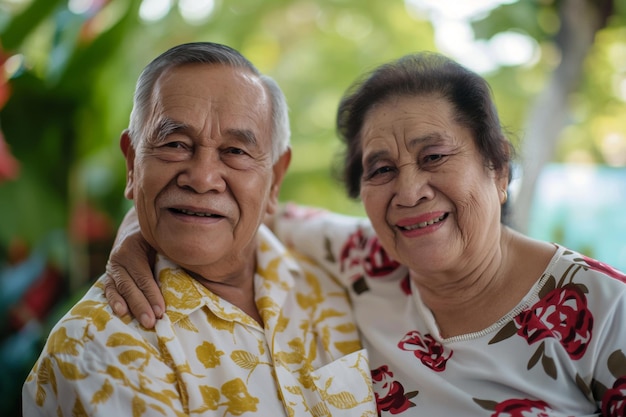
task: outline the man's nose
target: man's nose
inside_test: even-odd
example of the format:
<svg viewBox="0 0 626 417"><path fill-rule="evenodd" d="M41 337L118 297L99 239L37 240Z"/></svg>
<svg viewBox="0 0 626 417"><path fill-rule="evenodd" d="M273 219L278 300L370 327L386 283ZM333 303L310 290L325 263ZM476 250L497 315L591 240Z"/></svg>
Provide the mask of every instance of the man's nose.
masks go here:
<svg viewBox="0 0 626 417"><path fill-rule="evenodd" d="M177 178L177 183L180 187L192 190L198 193L217 192L223 192L226 188L226 181L227 167L221 159L219 152L216 150L201 149L196 151L192 157L188 160Z"/></svg>

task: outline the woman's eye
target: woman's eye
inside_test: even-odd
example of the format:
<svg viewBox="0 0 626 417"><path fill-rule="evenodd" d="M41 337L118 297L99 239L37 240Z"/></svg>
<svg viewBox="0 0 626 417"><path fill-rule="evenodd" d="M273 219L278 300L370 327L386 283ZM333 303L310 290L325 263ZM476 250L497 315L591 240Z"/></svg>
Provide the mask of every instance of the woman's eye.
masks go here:
<svg viewBox="0 0 626 417"><path fill-rule="evenodd" d="M387 166L382 167L378 168L373 172L373 175L378 175L387 173L391 171L392 170L391 167Z"/></svg>
<svg viewBox="0 0 626 417"><path fill-rule="evenodd" d="M428 155L424 158L424 162L427 163L437 162L444 158L444 155L442 154L430 154L432 155Z"/></svg>
<svg viewBox="0 0 626 417"><path fill-rule="evenodd" d="M370 170L366 177L367 181L368 180L379 178L385 176L385 175L390 173L394 170L392 166L382 166L377 168Z"/></svg>

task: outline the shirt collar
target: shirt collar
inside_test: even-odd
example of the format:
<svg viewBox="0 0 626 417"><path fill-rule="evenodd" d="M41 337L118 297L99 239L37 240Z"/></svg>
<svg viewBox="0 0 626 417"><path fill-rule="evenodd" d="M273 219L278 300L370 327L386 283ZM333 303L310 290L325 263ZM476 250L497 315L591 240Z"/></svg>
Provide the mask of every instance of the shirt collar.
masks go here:
<svg viewBox="0 0 626 417"><path fill-rule="evenodd" d="M176 323L184 319L195 311L205 306L213 313L224 320L256 324L254 320L227 301L222 299L189 275L185 270L161 254L157 254L154 271L165 301L166 311L172 323ZM257 264L255 278L255 297L258 306L260 299L273 299L273 305L280 306L293 285L295 276L302 276L302 272L295 260L282 243L278 239L265 225L261 225L257 233ZM266 302L258 308L266 308Z"/></svg>

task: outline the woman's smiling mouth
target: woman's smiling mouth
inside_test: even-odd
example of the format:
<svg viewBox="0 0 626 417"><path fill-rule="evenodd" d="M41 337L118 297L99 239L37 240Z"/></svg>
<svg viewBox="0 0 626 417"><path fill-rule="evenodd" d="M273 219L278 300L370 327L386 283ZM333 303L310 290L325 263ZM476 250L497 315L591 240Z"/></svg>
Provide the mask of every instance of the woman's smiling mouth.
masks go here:
<svg viewBox="0 0 626 417"><path fill-rule="evenodd" d="M430 226L444 220L448 215L448 213L446 213L440 216L424 222L420 222L412 225L406 226L400 226L398 225L397 227L402 230L409 231L420 229Z"/></svg>

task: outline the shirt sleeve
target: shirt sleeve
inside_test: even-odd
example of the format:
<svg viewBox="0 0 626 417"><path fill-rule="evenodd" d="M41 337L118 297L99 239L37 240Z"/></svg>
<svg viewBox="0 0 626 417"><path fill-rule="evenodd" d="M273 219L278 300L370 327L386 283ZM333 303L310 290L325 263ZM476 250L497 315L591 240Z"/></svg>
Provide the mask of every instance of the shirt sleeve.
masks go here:
<svg viewBox="0 0 626 417"><path fill-rule="evenodd" d="M604 302L614 307L608 313L605 320L598 321L596 339L597 353L591 386L597 404L602 411L603 416L617 415L626 410L626 327L623 320L626 315L626 292L622 290L621 292L614 292L614 298L609 302ZM618 414L614 413L619 410Z"/></svg>
<svg viewBox="0 0 626 417"><path fill-rule="evenodd" d="M366 246L366 241L375 237L368 219L334 213L319 208L297 205L293 203L282 204L279 211L272 220L273 233L290 249L300 253L312 259L328 272L340 280L343 286L347 286L350 282L349 265L345 265L345 252L355 245Z"/></svg>
<svg viewBox="0 0 626 417"><path fill-rule="evenodd" d="M75 318L59 323L50 335L42 353L23 385L22 394L23 416L84 415L149 415L151 410L162 416L185 416L181 399L174 386L175 379L172 369L155 355L154 347L132 334L119 331L103 331L99 324Z"/></svg>

